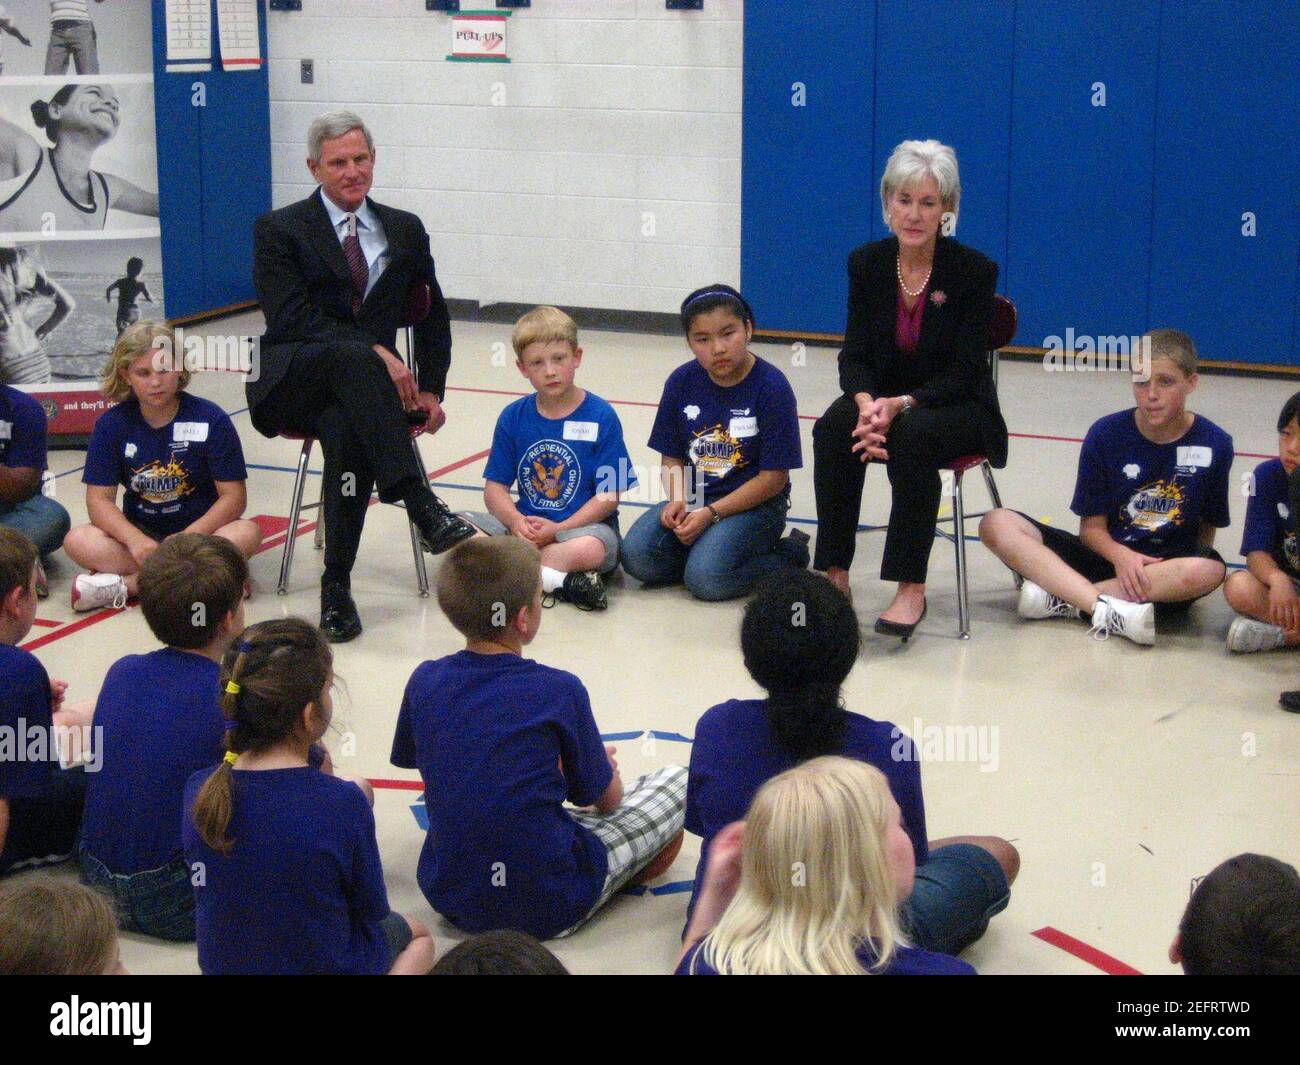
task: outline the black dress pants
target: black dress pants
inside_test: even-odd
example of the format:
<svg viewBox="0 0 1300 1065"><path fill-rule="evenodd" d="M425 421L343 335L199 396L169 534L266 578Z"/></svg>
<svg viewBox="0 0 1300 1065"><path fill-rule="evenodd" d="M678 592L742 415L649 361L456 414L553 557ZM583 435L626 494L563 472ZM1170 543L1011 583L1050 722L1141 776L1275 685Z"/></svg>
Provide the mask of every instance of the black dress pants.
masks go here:
<svg viewBox="0 0 1300 1065"><path fill-rule="evenodd" d="M295 356L285 376L262 403L258 419L279 431L309 434L319 439L324 457L325 582L347 583L356 557L372 489L377 485L382 502L396 502L419 490L422 478L411 447L409 430L398 394L384 364L370 347L352 344L305 344Z"/></svg>
<svg viewBox="0 0 1300 1065"><path fill-rule="evenodd" d="M916 408L896 418L890 425L885 446L890 456L886 466L893 495L881 569L882 581L925 583L942 488L939 470L958 457L978 452L991 416L981 405L969 403L939 408ZM814 565L817 570L851 567L867 465L851 449L859 412L853 397L846 394L835 400L814 426L814 477L818 524L818 533Z"/></svg>

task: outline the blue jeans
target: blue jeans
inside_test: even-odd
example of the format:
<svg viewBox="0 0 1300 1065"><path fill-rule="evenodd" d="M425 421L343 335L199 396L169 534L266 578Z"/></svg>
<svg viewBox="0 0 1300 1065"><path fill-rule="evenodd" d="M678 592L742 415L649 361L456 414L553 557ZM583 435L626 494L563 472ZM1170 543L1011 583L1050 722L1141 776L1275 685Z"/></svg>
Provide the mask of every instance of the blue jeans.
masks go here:
<svg viewBox="0 0 1300 1065"><path fill-rule="evenodd" d="M195 903L189 868L180 856L161 867L128 875L114 874L99 860L92 855L83 842L78 849L82 882L104 894L114 903L120 929L171 941L191 942L195 940Z"/></svg>
<svg viewBox="0 0 1300 1065"><path fill-rule="evenodd" d="M642 514L623 539L622 562L626 572L644 584L668 584L680 582L699 600L718 601L742 597L769 575L787 568L805 568L809 562L806 547L781 540L790 503L788 490L750 510L727 517L709 528L689 547L682 545L674 533L661 525L660 516L667 503L661 503Z"/></svg>
<svg viewBox="0 0 1300 1065"><path fill-rule="evenodd" d="M18 504L0 503L0 524L12 528L21 533L34 543L41 557L46 557L60 547L71 526L69 514L57 501L39 493Z"/></svg>
<svg viewBox="0 0 1300 1065"><path fill-rule="evenodd" d="M904 907L904 921L915 945L924 949L955 956L982 936L991 917L1006 908L1011 893L1005 873L991 853L974 844L954 844L930 851L928 861L916 868L913 893Z"/></svg>

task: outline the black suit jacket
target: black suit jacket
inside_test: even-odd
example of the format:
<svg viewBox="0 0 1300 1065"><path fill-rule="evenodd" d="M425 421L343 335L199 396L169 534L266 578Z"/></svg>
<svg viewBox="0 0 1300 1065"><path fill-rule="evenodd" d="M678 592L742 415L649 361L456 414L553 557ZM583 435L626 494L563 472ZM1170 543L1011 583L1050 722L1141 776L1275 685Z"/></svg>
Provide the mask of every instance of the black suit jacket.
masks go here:
<svg viewBox="0 0 1300 1065"><path fill-rule="evenodd" d="M306 199L260 216L254 227L254 281L266 320L266 331L261 338L259 373L245 385L253 424L263 435L274 436L276 429L259 424L258 407L283 378L295 356L308 344L360 343L368 349L377 343L395 351L397 330L403 326L410 287L421 280L431 285L433 300L428 316L414 329L414 353L419 390L442 396L450 362L451 338L449 314L437 280L427 233L417 215L367 200L385 229L390 259L355 317L351 311L352 285L347 262L318 190Z"/></svg>
<svg viewBox="0 0 1300 1065"><path fill-rule="evenodd" d="M929 289L916 352L907 355L896 347L898 240L894 237L860 246L848 258L849 296L844 346L839 355L840 386L846 394L866 392L876 397L911 394L920 407L941 407L974 401L989 414L982 432L982 450L996 468L1006 465L1008 432L1000 410L987 356L988 340L998 268L990 259L950 238L938 237Z"/></svg>

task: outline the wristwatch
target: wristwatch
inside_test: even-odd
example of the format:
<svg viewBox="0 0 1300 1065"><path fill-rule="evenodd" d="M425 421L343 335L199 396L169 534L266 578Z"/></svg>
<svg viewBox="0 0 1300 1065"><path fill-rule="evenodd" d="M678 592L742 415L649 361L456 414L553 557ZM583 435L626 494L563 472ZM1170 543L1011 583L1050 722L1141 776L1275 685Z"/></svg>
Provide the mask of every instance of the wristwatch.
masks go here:
<svg viewBox="0 0 1300 1065"><path fill-rule="evenodd" d="M910 395L901 396L901 404L899 412L899 416L905 414L916 407L916 405L913 399Z"/></svg>
<svg viewBox="0 0 1300 1065"><path fill-rule="evenodd" d="M706 509L711 513L712 517L711 525L716 525L721 519L721 517L712 504L706 505Z"/></svg>

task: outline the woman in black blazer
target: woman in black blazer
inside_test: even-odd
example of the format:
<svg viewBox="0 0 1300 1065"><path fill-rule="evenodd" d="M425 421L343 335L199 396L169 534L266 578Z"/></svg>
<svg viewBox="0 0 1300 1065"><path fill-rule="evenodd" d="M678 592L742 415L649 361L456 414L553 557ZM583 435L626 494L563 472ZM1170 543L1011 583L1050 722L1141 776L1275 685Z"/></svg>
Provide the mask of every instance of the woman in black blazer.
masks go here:
<svg viewBox="0 0 1300 1065"><path fill-rule="evenodd" d="M814 426L815 486L819 528L814 565L847 594L867 461L886 461L893 499L880 578L899 584L893 601L876 625L877 631L906 638L926 612L925 581L941 494L940 468L962 455L982 452L998 469L1006 464L1007 436L987 358L987 335L993 309L997 264L940 232L955 225L961 192L956 158L951 148L932 140L902 142L890 157L881 185L882 209L894 236L856 248L848 257L849 293L845 344L839 356L841 394Z"/></svg>

